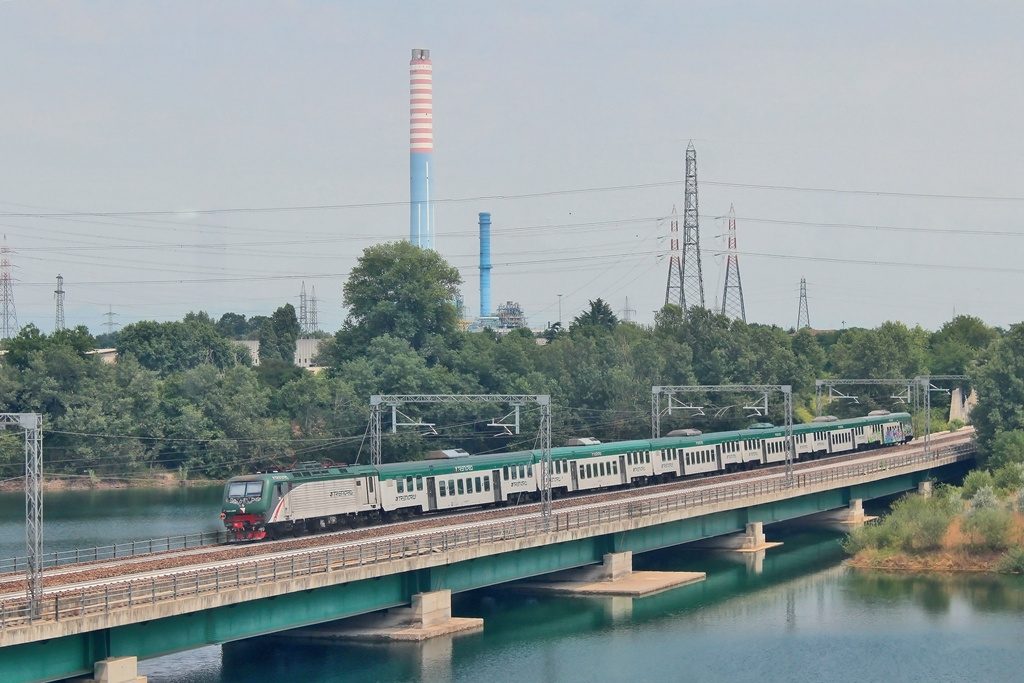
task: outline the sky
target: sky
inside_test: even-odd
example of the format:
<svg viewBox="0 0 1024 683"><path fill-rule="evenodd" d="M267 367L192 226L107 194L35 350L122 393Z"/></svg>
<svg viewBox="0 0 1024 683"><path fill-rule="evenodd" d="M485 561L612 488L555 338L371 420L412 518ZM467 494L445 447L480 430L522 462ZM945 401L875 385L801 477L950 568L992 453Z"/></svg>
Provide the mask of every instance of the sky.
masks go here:
<svg viewBox="0 0 1024 683"><path fill-rule="evenodd" d="M801 278L806 278L811 326L820 329L878 325L890 319L935 330L955 315L970 314L1001 327L1024 321L1024 40L1024 5L1012 2L429 2L53 2L9 0L0 2L0 222L9 247L18 324L54 330L56 275L64 276L66 325L85 324L95 334L140 320L179 320L190 311L263 315L315 288L320 328L332 333L346 318L342 290L348 271L368 245L409 238L408 67L411 48L429 48L434 70L435 248L462 273L464 303L472 316L480 313L477 212L492 212L492 303L519 302L535 329L576 315L600 296L621 316L649 325L666 299L671 209L683 210L686 145L697 149L700 227L706 306L721 306L728 210L734 206L747 322L795 326Z"/></svg>

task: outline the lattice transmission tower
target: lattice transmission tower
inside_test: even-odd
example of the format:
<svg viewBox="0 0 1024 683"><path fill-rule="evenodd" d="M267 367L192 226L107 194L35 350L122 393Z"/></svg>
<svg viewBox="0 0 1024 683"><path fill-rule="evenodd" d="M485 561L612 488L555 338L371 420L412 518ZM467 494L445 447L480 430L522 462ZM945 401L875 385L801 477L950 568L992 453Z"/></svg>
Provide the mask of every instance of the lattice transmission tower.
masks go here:
<svg viewBox="0 0 1024 683"><path fill-rule="evenodd" d="M54 330L59 331L65 329L64 301L65 297L65 292L63 286L63 277L59 273L56 278L57 280L57 288L55 292L56 309L55 314L55 325Z"/></svg>
<svg viewBox="0 0 1024 683"><path fill-rule="evenodd" d="M686 151L685 199L683 228L682 263L682 307L688 311L690 307L705 307L699 234L699 225L696 152L691 140Z"/></svg>
<svg viewBox="0 0 1024 683"><path fill-rule="evenodd" d="M310 333L319 331L318 314L318 300L316 295L315 286L312 287L309 302L309 308L308 321Z"/></svg>
<svg viewBox="0 0 1024 683"><path fill-rule="evenodd" d="M728 251L725 281L721 310L721 314L746 322L744 301L738 259L736 233L736 222L734 209L731 204L728 216Z"/></svg>
<svg viewBox="0 0 1024 683"><path fill-rule="evenodd" d="M0 311L0 339L11 339L18 331L18 326L13 293L10 256L12 252L8 246L5 234L0 252L0 298L2 298L2 311Z"/></svg>
<svg viewBox="0 0 1024 683"><path fill-rule="evenodd" d="M810 327L806 287L806 279L801 277L800 286L800 296L798 313L797 330Z"/></svg>
<svg viewBox="0 0 1024 683"><path fill-rule="evenodd" d="M682 256L680 248L678 218L675 206L673 204L670 225L670 250L669 269L666 290L665 304L674 304L684 308L682 277Z"/></svg>
<svg viewBox="0 0 1024 683"><path fill-rule="evenodd" d="M301 287L300 296L300 301L298 321L301 334L308 334L309 330L307 296L303 280Z"/></svg>

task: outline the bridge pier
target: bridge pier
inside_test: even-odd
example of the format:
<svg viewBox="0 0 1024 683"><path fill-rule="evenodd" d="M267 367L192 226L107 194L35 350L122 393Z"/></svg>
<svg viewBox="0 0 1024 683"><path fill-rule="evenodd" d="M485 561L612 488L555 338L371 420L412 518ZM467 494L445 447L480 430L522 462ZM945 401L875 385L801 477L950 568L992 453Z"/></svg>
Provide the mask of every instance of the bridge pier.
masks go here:
<svg viewBox="0 0 1024 683"><path fill-rule="evenodd" d="M530 581L509 586L514 590L533 593L542 593L573 596L643 597L691 583L702 581L706 578L705 572L656 572L650 571L634 572L632 568L632 551L604 554L602 564L555 572L544 577L539 581Z"/></svg>
<svg viewBox="0 0 1024 683"><path fill-rule="evenodd" d="M923 481L919 483L917 489L917 493L926 499L931 497L933 488L931 480L927 481Z"/></svg>
<svg viewBox="0 0 1024 683"><path fill-rule="evenodd" d="M851 499L846 508L841 508L810 516L807 523L813 526L846 533L861 526L867 522L877 519L877 517L864 514L862 498Z"/></svg>
<svg viewBox="0 0 1024 683"><path fill-rule="evenodd" d="M453 617L451 611L451 590L445 590L413 594L410 607L389 608L386 612L368 614L312 627L298 629L280 634L284 637L318 640L351 640L377 642L410 641L422 641L440 636L478 630L483 627L483 619Z"/></svg>
<svg viewBox="0 0 1024 683"><path fill-rule="evenodd" d="M721 550L728 550L743 553L757 553L783 544L779 542L767 542L763 530L763 522L751 522L746 524L745 531L712 538L694 543L692 547Z"/></svg>
<svg viewBox="0 0 1024 683"><path fill-rule="evenodd" d="M137 657L122 657L110 658L96 662L94 666L94 678L79 678L71 679L71 683L147 683L147 677L137 675Z"/></svg>

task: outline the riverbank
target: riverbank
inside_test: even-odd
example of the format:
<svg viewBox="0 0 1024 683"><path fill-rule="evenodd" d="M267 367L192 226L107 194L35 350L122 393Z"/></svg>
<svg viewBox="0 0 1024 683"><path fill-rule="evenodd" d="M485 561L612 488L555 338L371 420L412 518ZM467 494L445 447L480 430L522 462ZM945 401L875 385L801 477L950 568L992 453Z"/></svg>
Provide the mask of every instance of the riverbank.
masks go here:
<svg viewBox="0 0 1024 683"><path fill-rule="evenodd" d="M194 479L181 479L177 473L167 472L156 472L148 474L134 474L130 477L101 477L85 475L73 475L43 476L43 491L102 490L191 487L204 487L224 484L222 480ZM0 492L24 492L24 477L0 481Z"/></svg>
<svg viewBox="0 0 1024 683"><path fill-rule="evenodd" d="M858 569L910 572L948 572L1021 573L1020 559L1024 548L1024 513L996 510L992 511L985 529L967 515L952 518L936 541L918 548L907 550L918 540L927 535L926 524L919 521L916 529L905 520L887 519L874 530L854 532L844 544L848 551L855 550L845 565ZM886 535L885 524L903 528L890 530L889 543L879 542ZM910 534L899 539L900 530Z"/></svg>

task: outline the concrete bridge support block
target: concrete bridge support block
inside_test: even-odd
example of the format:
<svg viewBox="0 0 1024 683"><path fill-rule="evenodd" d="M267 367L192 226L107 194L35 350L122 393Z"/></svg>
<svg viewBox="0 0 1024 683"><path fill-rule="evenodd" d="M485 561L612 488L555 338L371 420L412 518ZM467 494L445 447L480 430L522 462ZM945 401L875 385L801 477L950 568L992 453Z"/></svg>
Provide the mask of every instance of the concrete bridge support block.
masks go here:
<svg viewBox="0 0 1024 683"><path fill-rule="evenodd" d="M483 627L483 619L453 617L451 607L451 590L446 589L412 595L410 607L391 608L384 613L375 613L314 627L299 629L282 634L283 637L317 640L348 640L378 642L411 641L422 641L440 636L478 630Z"/></svg>
<svg viewBox="0 0 1024 683"><path fill-rule="evenodd" d="M632 568L632 551L604 554L602 564L561 571L545 576L543 581L514 584L512 590L531 593L541 593L574 596L642 597L687 584L705 580L705 572L634 572Z"/></svg>
<svg viewBox="0 0 1024 683"><path fill-rule="evenodd" d="M746 524L745 531L709 539L695 543L694 547L722 550L729 550L744 553L756 553L782 544L778 542L767 542L763 529L763 522L752 522Z"/></svg>
<svg viewBox="0 0 1024 683"><path fill-rule="evenodd" d="M918 484L917 493L926 499L931 497L933 488L931 481L923 481Z"/></svg>
<svg viewBox="0 0 1024 683"><path fill-rule="evenodd" d="M83 678L71 679L76 683L146 683L147 677L137 675L137 658L132 656L104 659L94 664L94 678Z"/></svg>

